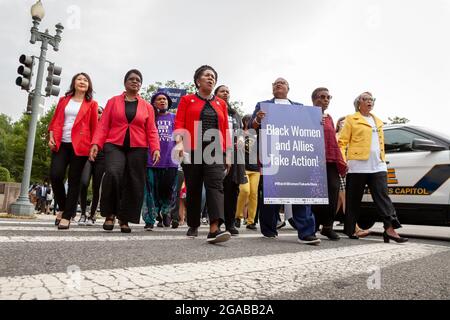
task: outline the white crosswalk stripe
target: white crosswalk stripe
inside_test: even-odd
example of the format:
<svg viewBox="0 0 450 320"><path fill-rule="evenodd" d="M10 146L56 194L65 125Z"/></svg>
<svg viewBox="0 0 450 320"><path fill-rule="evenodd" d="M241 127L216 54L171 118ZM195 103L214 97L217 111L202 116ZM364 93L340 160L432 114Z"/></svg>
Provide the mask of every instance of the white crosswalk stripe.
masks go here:
<svg viewBox="0 0 450 320"><path fill-rule="evenodd" d="M450 251L450 247L415 243L408 243L403 245L382 243L380 238L364 239L361 244L344 246L330 249L318 247L312 250L287 253L240 257L229 259L218 259L205 262L181 263L98 270L80 270L77 266L67 272L7 277L0 277L0 299L168 299L263 299L296 292L305 287L310 287L358 275L369 275L373 268L384 268L411 261L439 253ZM185 230L159 229L151 232L137 231L130 235L121 234L118 228L113 232L104 232L100 225L93 227L74 227L67 231L59 231L57 236L52 235L58 230L50 223L34 222L0 221L0 232L15 232L12 236L0 235L0 243L5 244L40 243L60 242L73 243L105 241L119 242L128 241L205 241L207 227L201 227L203 231L196 240L189 240L184 234ZM294 230L284 230L279 237L280 242L296 242L297 234ZM261 238L261 233L241 233L237 239L252 239ZM96 232L100 235L91 234Z"/></svg>
<svg viewBox="0 0 450 320"><path fill-rule="evenodd" d="M386 267L449 250L444 247L419 244L398 245L371 244L331 249L302 252L226 259L215 261L105 270L90 270L82 271L74 278L73 274L58 273L16 277L0 277L0 299L169 299L262 299L278 294L295 292L304 287L312 286L350 276L368 273L373 266Z"/></svg>

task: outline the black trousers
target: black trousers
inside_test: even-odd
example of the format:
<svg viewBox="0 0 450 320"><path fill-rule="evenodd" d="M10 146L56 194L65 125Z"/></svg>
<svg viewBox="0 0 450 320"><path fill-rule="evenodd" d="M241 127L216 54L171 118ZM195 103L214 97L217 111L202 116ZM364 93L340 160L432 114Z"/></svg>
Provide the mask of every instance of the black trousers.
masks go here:
<svg viewBox="0 0 450 320"><path fill-rule="evenodd" d="M146 169L148 154L148 148L126 148L108 143L104 145L105 161L105 174L103 179L102 188L101 215L105 217L113 215L117 216L122 222L129 222L139 224L144 195L144 188L146 176Z"/></svg>
<svg viewBox="0 0 450 320"><path fill-rule="evenodd" d="M180 193L182 185L184 181L184 172L179 170L177 170L177 175L176 182L173 189L173 194L172 194L170 210L171 219L177 221L179 221L180 218L179 213Z"/></svg>
<svg viewBox="0 0 450 320"><path fill-rule="evenodd" d="M329 204L327 205L313 205L312 209L316 219L316 229L321 225L327 227L332 227L336 213L339 195L340 181L340 177L338 172L336 163L328 162L327 165L327 181Z"/></svg>
<svg viewBox="0 0 450 320"><path fill-rule="evenodd" d="M366 184L368 185L370 192L378 213L382 219L385 228L393 227L394 229L401 228L401 225L396 215L395 209L389 197L387 183L387 172L379 172L375 173L348 173L346 179L346 207L344 229L345 233L350 236L355 233L355 227L360 215L360 207Z"/></svg>
<svg viewBox="0 0 450 320"><path fill-rule="evenodd" d="M254 222L256 225L259 221L259 217L261 213L261 209L263 204L264 199L263 196L263 177L261 174L258 187L258 198L257 209L254 221Z"/></svg>
<svg viewBox="0 0 450 320"><path fill-rule="evenodd" d="M239 194L239 185L234 182L231 173L225 177L223 182L224 192L224 212L225 226L227 230L235 228L236 211L237 205L237 201Z"/></svg>
<svg viewBox="0 0 450 320"><path fill-rule="evenodd" d="M63 211L63 219L70 220L72 216L76 215L76 211L79 197L81 174L88 157L86 156L77 156L74 151L71 143L62 143L58 151L59 152L52 152L50 175L51 182L56 202L58 205L59 211ZM69 167L68 174L68 187L67 196L65 190L64 183L67 167Z"/></svg>
<svg viewBox="0 0 450 320"><path fill-rule="evenodd" d="M225 176L225 166L222 164L204 164L182 164L185 177L186 188L187 216L187 223L189 227L198 228L200 224L202 188L204 182L206 190L206 201L210 223L218 221L220 224L224 222L224 203L223 180Z"/></svg>
<svg viewBox="0 0 450 320"><path fill-rule="evenodd" d="M86 215L87 199L87 194L91 178L92 175L93 181L92 186L93 196L90 209L90 217L95 219L96 212L98 204L100 197L100 188L103 176L105 172L105 165L104 158L98 159L94 162L87 161L84 167L81 178L80 203L82 215Z"/></svg>

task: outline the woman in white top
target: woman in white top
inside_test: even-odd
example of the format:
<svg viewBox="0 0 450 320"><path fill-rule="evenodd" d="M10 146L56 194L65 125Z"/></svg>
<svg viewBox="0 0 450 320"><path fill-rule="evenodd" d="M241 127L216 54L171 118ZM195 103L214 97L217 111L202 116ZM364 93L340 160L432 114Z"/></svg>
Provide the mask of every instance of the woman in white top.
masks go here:
<svg viewBox="0 0 450 320"><path fill-rule="evenodd" d="M54 194L59 210L55 223L59 229L68 229L70 224L70 220L76 213L79 194L81 173L88 158L91 141L97 126L98 118L97 119L98 106L97 102L93 100L93 89L90 77L85 73L78 73L72 79L70 88L66 95L60 99L49 127L49 146L52 151L52 155L50 175ZM66 195L64 187L64 182L67 168L69 168L68 177L68 190Z"/></svg>
<svg viewBox="0 0 450 320"><path fill-rule="evenodd" d="M408 239L400 237L395 230L401 227L393 205L389 197L387 185L387 167L385 159L384 145L383 122L371 113L375 100L370 92L364 92L357 97L354 102L356 113L346 117L344 126L339 136L339 146L345 159L347 157L348 171L346 182L346 207L344 231L351 239L357 239L358 235L355 232L355 228L359 215L360 207L366 184L369 188L378 213L383 219L385 231L383 235L385 242L392 240L396 242L406 242Z"/></svg>

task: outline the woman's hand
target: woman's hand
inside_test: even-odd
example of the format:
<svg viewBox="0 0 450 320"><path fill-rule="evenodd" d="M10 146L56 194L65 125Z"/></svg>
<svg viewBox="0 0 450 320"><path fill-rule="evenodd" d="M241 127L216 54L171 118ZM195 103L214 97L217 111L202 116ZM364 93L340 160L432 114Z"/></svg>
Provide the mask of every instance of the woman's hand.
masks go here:
<svg viewBox="0 0 450 320"><path fill-rule="evenodd" d="M153 152L153 165L156 165L160 160L160 152L161 151L157 150Z"/></svg>
<svg viewBox="0 0 450 320"><path fill-rule="evenodd" d="M179 156L180 162L181 162L184 156L184 148L183 141L181 140L177 142L175 148L175 149L178 154L178 158Z"/></svg>
<svg viewBox="0 0 450 320"><path fill-rule="evenodd" d="M49 142L48 144L50 149L53 150L56 148L56 142L53 135L53 132L50 132Z"/></svg>
<svg viewBox="0 0 450 320"><path fill-rule="evenodd" d="M89 157L89 161L90 161L94 162L98 153L98 145L94 144L94 146L93 144L90 150Z"/></svg>

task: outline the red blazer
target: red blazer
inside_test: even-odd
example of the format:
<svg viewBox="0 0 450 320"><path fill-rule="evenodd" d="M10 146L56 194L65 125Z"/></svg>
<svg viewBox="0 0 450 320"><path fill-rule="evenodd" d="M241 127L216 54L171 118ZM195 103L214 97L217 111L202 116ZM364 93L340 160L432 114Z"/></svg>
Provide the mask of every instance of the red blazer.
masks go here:
<svg viewBox="0 0 450 320"><path fill-rule="evenodd" d="M190 139L185 135L180 132L177 133L184 135L184 148L188 151L197 149L197 139L196 134L198 130L201 112L205 104L205 100L202 99L195 94L192 94L181 97L175 120L175 130L187 130L190 135ZM209 102L216 112L218 117L218 124L220 132L220 140L222 147L222 151L224 152L228 149L232 148L231 138L228 131L228 112L226 102L219 98L215 97Z"/></svg>
<svg viewBox="0 0 450 320"><path fill-rule="evenodd" d="M92 145L97 144L101 150L106 142L122 146L128 126L130 129L130 147L149 147L152 153L157 150L160 150L159 137L155 122L154 109L150 104L139 96L137 97L138 101L136 116L129 125L125 110L125 93L110 99L106 105L96 132L92 141Z"/></svg>
<svg viewBox="0 0 450 320"><path fill-rule="evenodd" d="M97 127L98 119L98 106L97 102L93 100L89 101L84 100L77 115L72 128L71 138L72 136L72 143L74 151L77 156L88 156L92 138ZM65 109L72 98L72 96L67 96L61 97L58 103L53 117L49 125L48 132L52 131L55 139L56 145L54 152L58 152L61 144L65 117Z"/></svg>

